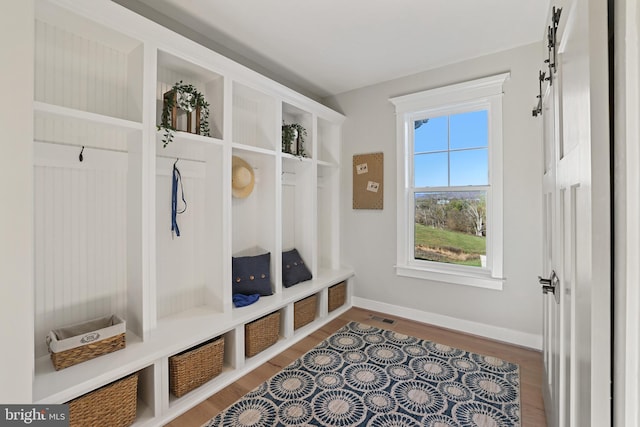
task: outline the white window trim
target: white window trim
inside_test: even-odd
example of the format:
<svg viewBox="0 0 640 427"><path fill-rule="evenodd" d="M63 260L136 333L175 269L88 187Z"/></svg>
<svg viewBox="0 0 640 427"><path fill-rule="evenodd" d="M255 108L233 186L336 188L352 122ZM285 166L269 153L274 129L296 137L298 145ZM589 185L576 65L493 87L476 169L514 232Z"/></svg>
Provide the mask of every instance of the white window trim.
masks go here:
<svg viewBox="0 0 640 427"><path fill-rule="evenodd" d="M397 260L396 271L397 275L449 283L501 290L505 279L503 275L503 161L502 106L503 84L510 76L510 72L389 99L396 107L397 159ZM491 200L487 217L487 268L472 267L418 260L414 259L413 229L414 223L412 170L410 166L413 162L409 160L410 149L413 132L413 119L418 116L444 114L466 108L471 108L485 107L489 112L489 186L487 197Z"/></svg>

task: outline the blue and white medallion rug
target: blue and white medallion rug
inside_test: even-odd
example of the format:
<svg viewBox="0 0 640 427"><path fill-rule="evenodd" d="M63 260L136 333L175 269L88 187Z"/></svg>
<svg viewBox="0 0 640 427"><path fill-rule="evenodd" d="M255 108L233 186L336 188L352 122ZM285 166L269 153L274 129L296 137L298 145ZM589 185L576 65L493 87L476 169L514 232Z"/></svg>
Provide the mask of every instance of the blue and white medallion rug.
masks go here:
<svg viewBox="0 0 640 427"><path fill-rule="evenodd" d="M519 366L496 358L472 353L352 321L344 327L212 419L204 426L263 427L287 426L470 427L520 427Z"/></svg>

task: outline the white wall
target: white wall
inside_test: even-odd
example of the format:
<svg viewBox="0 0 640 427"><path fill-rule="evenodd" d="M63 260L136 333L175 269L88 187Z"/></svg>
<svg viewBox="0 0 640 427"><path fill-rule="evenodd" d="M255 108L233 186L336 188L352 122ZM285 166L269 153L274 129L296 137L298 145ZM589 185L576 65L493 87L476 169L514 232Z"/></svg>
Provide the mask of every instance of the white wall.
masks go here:
<svg viewBox="0 0 640 427"><path fill-rule="evenodd" d="M538 72L542 64L542 44L533 44L511 50L424 72L341 94L325 100L326 104L348 116L343 133L342 251L344 263L353 267L356 273L354 299L369 306L399 311L409 317L537 348L541 347L542 294L536 278L541 272L542 230L541 213L542 127L540 118L531 117L538 89ZM508 71L512 74L504 86L504 272L506 279L502 291L497 291L396 276L394 266L396 259L396 142L394 109L389 98ZM352 180L351 161L353 154L384 151L384 207L382 211L352 209ZM427 54L428 48L423 52L416 48L416 54ZM392 306L382 306L376 303L386 303Z"/></svg>
<svg viewBox="0 0 640 427"><path fill-rule="evenodd" d="M0 14L0 55L2 59L3 101L0 105L0 127L2 131L0 146L0 207L0 300L2 304L0 311L0 340L3 350L0 359L0 403L30 403L32 398L33 347L32 218L32 153L33 115L32 111L33 89L33 45L34 29L32 0L11 1L11 6L5 6L8 10Z"/></svg>

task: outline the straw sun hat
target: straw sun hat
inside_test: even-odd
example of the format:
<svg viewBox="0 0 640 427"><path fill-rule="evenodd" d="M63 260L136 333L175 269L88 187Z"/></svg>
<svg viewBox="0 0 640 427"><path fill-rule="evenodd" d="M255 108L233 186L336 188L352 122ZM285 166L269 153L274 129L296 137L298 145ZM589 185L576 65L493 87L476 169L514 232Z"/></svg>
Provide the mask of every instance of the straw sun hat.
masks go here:
<svg viewBox="0 0 640 427"><path fill-rule="evenodd" d="M255 180L253 168L244 160L236 156L232 156L232 195L237 198L245 198L250 195L254 186Z"/></svg>

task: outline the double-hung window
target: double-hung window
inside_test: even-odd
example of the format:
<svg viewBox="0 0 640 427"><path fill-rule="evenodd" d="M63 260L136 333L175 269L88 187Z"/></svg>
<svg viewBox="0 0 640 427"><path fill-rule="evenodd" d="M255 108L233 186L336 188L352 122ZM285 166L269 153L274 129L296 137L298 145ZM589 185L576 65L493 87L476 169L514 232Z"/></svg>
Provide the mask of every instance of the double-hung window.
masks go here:
<svg viewBox="0 0 640 427"><path fill-rule="evenodd" d="M502 74L390 99L396 106L397 119L398 197L398 249L396 271L400 275L501 290L503 280L502 185L502 102L503 84L509 75Z"/></svg>

